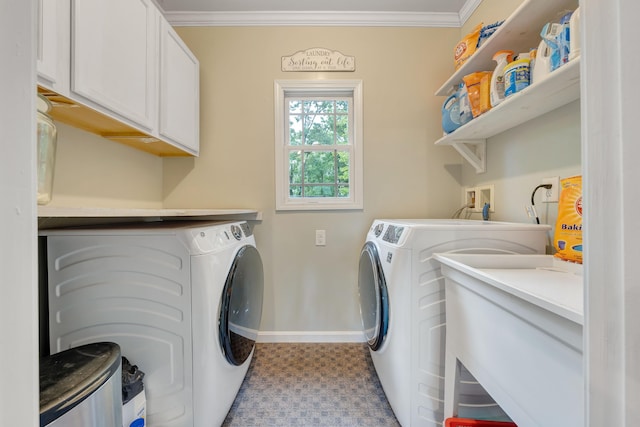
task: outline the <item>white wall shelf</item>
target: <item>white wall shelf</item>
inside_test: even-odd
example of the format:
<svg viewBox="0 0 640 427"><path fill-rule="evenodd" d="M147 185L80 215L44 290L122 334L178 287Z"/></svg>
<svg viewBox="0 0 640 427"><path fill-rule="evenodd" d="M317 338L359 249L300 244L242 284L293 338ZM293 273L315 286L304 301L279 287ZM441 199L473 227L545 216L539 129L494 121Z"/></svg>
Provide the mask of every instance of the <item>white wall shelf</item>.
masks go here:
<svg viewBox="0 0 640 427"><path fill-rule="evenodd" d="M449 145L456 149L475 169L478 174L486 171L486 140L491 137L576 100L580 98L580 62L578 58L562 66L545 77L519 92L509 97L499 105L436 141L435 145ZM492 70L496 67L492 57L497 50L509 49L518 52L528 52L530 48L537 47L540 41L540 30L545 23L557 21L559 14L566 10L574 10L578 5L576 0L526 0L472 56L436 91L436 95L448 95L462 81L462 77L472 72L484 70Z"/></svg>
<svg viewBox="0 0 640 427"><path fill-rule="evenodd" d="M545 23L557 21L559 13L565 10L574 10L578 5L578 0L526 0L511 14L492 36L488 38L478 50L434 93L440 96L449 95L461 81L463 76L478 71L492 71L496 65L492 58L496 51L508 49L517 53L528 52L532 48L537 47L540 41L540 32Z"/></svg>
<svg viewBox="0 0 640 427"><path fill-rule="evenodd" d="M190 220L194 221L227 220L262 220L262 212L249 209L152 209L130 208L91 208L69 207L58 207L38 206L38 219L40 229L74 226L96 225L113 223Z"/></svg>
<svg viewBox="0 0 640 427"><path fill-rule="evenodd" d="M437 141L436 145L452 145L458 142L474 140L479 141L484 140L578 99L580 95L580 68L579 59L575 59L551 73L542 80L507 98L497 106L451 133L444 136Z"/></svg>
<svg viewBox="0 0 640 427"><path fill-rule="evenodd" d="M472 164L478 173L485 171L484 145L486 139L526 122L539 116L576 100L580 98L580 59L576 59L559 68L542 80L507 98L499 105L435 142L436 145L451 145L468 161Z"/></svg>

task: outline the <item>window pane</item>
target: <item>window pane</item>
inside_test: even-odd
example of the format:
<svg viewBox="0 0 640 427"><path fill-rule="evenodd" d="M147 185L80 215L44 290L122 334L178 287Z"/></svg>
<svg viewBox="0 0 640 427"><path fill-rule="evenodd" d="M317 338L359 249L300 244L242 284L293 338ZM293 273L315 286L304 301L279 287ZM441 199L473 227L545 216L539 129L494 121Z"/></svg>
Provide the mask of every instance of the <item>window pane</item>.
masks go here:
<svg viewBox="0 0 640 427"><path fill-rule="evenodd" d="M297 184L302 183L302 151L292 151L289 155L289 182L293 184Z"/></svg>
<svg viewBox="0 0 640 427"><path fill-rule="evenodd" d="M300 185L292 185L288 188L290 188L289 193L289 197L294 198L298 198L302 197L302 186Z"/></svg>
<svg viewBox="0 0 640 427"><path fill-rule="evenodd" d="M302 102L299 100L289 100L289 112L292 113L300 113L302 110Z"/></svg>
<svg viewBox="0 0 640 427"><path fill-rule="evenodd" d="M337 151L338 161L338 177L337 182L343 184L349 184L350 168L350 159L349 152Z"/></svg>
<svg viewBox="0 0 640 427"><path fill-rule="evenodd" d="M304 112L308 114L323 113L332 113L334 110L334 102L330 100L329 101L325 100L309 100L304 102Z"/></svg>
<svg viewBox="0 0 640 427"><path fill-rule="evenodd" d="M351 195L350 194L349 186L343 185L339 185L338 188L338 197L343 197L347 198Z"/></svg>
<svg viewBox="0 0 640 427"><path fill-rule="evenodd" d="M342 101L338 100L340 101L336 101L336 112L341 113L347 113L348 111L348 106L349 104L347 100Z"/></svg>
<svg viewBox="0 0 640 427"><path fill-rule="evenodd" d="M305 197L336 197L336 187L327 185L305 185L304 193Z"/></svg>
<svg viewBox="0 0 640 427"><path fill-rule="evenodd" d="M305 145L334 145L334 116L319 114L313 115L305 116Z"/></svg>
<svg viewBox="0 0 640 427"><path fill-rule="evenodd" d="M336 126L336 144L340 145L344 145L349 144L348 115L339 115L335 117L337 121Z"/></svg>
<svg viewBox="0 0 640 427"><path fill-rule="evenodd" d="M302 145L302 116L298 115L290 115L289 120L289 132L290 138L289 145Z"/></svg>
<svg viewBox="0 0 640 427"><path fill-rule="evenodd" d="M335 157L334 152L306 152L304 158L304 182L308 184L311 183L336 183L335 170Z"/></svg>

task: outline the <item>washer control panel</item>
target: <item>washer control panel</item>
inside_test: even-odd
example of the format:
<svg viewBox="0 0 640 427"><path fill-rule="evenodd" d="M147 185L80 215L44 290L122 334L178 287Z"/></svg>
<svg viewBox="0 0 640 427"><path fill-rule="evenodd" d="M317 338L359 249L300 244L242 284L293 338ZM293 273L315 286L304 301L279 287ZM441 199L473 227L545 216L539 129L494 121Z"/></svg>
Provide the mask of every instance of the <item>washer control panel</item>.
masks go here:
<svg viewBox="0 0 640 427"><path fill-rule="evenodd" d="M241 228L237 225L232 225L231 228L231 232L233 236L236 240L240 240L243 236Z"/></svg>
<svg viewBox="0 0 640 427"><path fill-rule="evenodd" d="M393 225L389 225L383 237L383 241L389 242L390 243L397 244L399 241L401 237L404 230L404 227L397 226Z"/></svg>

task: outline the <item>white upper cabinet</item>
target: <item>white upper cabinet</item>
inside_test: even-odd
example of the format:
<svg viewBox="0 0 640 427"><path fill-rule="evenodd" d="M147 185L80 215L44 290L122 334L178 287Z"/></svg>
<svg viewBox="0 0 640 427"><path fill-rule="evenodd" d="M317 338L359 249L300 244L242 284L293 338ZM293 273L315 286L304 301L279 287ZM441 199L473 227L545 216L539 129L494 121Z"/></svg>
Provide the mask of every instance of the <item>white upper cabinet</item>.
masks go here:
<svg viewBox="0 0 640 427"><path fill-rule="evenodd" d="M56 120L129 146L160 156L197 156L199 152L199 63L162 15L152 0L38 0L38 90L52 101L51 117Z"/></svg>
<svg viewBox="0 0 640 427"><path fill-rule="evenodd" d="M69 50L70 34L69 30L70 10L70 0L38 0L37 51L37 70L38 84L62 94L67 94L69 89L69 69L70 65Z"/></svg>
<svg viewBox="0 0 640 427"><path fill-rule="evenodd" d="M156 116L156 97L157 67L154 47L157 39L157 9L150 0L73 0L72 5L72 20L71 91L85 99L100 109L106 108L112 113L149 130L154 128Z"/></svg>
<svg viewBox="0 0 640 427"><path fill-rule="evenodd" d="M199 62L186 46L164 17L160 17L160 78L159 133L162 138L182 146L187 151L197 156L199 147Z"/></svg>

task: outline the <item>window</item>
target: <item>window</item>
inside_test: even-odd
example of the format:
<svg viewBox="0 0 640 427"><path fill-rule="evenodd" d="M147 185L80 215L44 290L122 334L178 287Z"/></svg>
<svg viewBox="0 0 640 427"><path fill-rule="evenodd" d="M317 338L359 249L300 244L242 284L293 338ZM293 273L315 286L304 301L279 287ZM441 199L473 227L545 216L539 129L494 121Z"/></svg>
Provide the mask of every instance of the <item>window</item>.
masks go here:
<svg viewBox="0 0 640 427"><path fill-rule="evenodd" d="M358 209L362 209L362 81L342 80L322 80L318 81L275 81L276 209L283 210Z"/></svg>

